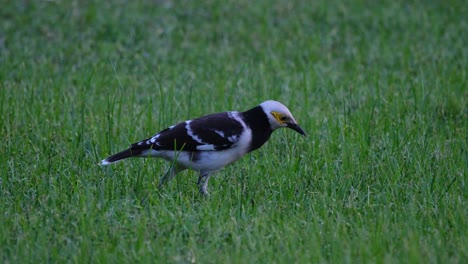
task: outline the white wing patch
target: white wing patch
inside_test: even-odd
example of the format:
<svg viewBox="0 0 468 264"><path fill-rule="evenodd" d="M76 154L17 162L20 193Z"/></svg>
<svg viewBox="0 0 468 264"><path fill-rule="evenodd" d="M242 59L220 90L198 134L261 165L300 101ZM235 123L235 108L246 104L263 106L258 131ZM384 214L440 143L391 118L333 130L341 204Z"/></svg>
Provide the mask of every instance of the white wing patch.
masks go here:
<svg viewBox="0 0 468 264"><path fill-rule="evenodd" d="M225 135L223 131L213 130L215 133L219 135L223 138L225 138Z"/></svg>
<svg viewBox="0 0 468 264"><path fill-rule="evenodd" d="M186 122L186 127L187 133L191 138L192 136L192 139L201 144L206 144L196 135L195 135L190 127L191 120L187 121Z"/></svg>
<svg viewBox="0 0 468 264"><path fill-rule="evenodd" d="M215 150L215 146L211 144L206 144L208 145L200 145L196 147L197 150L206 151L211 151Z"/></svg>
<svg viewBox="0 0 468 264"><path fill-rule="evenodd" d="M147 145L154 144L156 141L160 136L159 132L158 134L157 134L145 142L142 142L144 141L138 143L138 145L143 145L143 143L146 143Z"/></svg>
<svg viewBox="0 0 468 264"><path fill-rule="evenodd" d="M236 118L238 113L239 112L233 111L229 111L231 112L227 112L229 118L233 119L237 121L240 121Z"/></svg>

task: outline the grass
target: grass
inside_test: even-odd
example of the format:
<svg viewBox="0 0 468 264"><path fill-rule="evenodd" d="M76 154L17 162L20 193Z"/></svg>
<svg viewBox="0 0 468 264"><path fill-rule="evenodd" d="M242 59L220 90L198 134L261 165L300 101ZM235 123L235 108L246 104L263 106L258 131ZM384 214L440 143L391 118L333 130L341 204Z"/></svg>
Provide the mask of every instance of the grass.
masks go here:
<svg viewBox="0 0 468 264"><path fill-rule="evenodd" d="M3 263L65 262L122 263L134 262L209 263L466 263L468 259L467 204L468 147L467 72L468 65L466 6L463 1L273 1L89 1L8 1L0 9L0 128L2 139L0 154L0 258ZM97 166L99 160L176 122L209 113L231 109L245 110L267 99L276 99L286 104L309 135L305 139L291 131L277 131L266 146L219 172L210 182L211 197L203 200L197 193L195 172L184 172L159 192L155 186L169 165L159 160L134 159L104 168Z"/></svg>

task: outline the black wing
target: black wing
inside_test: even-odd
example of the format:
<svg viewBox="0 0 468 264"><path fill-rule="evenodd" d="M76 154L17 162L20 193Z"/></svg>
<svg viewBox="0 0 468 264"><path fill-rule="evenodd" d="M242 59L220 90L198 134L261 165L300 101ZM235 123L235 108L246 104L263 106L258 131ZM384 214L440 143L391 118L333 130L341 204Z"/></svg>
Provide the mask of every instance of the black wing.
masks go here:
<svg viewBox="0 0 468 264"><path fill-rule="evenodd" d="M138 150L146 149L163 150L180 150L196 152L197 151L207 151L228 149L239 140L244 128L240 122L233 118L233 113L224 112L210 115L195 119L186 121L165 129L152 137L131 145L131 149Z"/></svg>

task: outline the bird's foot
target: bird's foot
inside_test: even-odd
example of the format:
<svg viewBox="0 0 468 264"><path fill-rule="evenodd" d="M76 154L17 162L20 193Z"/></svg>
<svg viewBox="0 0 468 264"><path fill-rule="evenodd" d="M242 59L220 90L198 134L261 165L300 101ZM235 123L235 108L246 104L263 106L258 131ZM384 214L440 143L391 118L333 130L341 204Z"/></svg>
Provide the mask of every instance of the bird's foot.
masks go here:
<svg viewBox="0 0 468 264"><path fill-rule="evenodd" d="M208 181L210 177L209 173L205 172L204 173L200 173L200 175L198 179L197 184L198 185L200 194L204 196L209 196L208 190L207 189Z"/></svg>
<svg viewBox="0 0 468 264"><path fill-rule="evenodd" d="M158 189L161 189L165 183L173 179L174 177L177 173L178 172L176 168L175 167L171 167L173 168L170 168L160 180L158 185Z"/></svg>

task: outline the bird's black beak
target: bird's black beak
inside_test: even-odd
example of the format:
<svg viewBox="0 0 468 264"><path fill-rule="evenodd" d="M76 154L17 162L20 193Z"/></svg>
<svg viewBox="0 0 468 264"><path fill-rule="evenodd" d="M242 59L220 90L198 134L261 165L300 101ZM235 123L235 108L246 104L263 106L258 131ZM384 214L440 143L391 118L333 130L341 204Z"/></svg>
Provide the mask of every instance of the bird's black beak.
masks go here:
<svg viewBox="0 0 468 264"><path fill-rule="evenodd" d="M287 127L294 130L300 134L304 136L306 136L306 133L305 132L298 124L294 123L287 123Z"/></svg>

